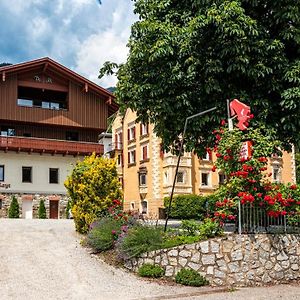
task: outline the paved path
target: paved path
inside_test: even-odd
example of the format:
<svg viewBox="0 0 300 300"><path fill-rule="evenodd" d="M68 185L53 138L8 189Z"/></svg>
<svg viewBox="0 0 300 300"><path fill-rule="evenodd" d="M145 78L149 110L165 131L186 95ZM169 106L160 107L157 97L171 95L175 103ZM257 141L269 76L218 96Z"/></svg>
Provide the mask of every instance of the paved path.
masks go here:
<svg viewBox="0 0 300 300"><path fill-rule="evenodd" d="M300 299L300 288L296 286L280 286L273 289L268 288L260 289L245 289L232 293L200 295L204 291L212 292L210 288L195 288L176 286L167 286L139 279L121 269L116 269L89 255L85 249L80 246L80 236L74 232L73 222L69 220L22 220L0 219L0 299L24 299L28 300L43 299L95 299L104 300L149 299L153 300L160 299L212 299L216 300L235 299L282 299ZM260 298L265 292L266 298ZM248 298L254 294L255 298Z"/></svg>

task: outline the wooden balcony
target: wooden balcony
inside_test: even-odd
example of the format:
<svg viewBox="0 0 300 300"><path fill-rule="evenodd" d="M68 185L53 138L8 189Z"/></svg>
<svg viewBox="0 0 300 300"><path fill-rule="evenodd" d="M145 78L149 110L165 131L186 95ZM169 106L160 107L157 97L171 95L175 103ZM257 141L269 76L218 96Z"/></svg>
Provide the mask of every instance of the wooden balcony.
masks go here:
<svg viewBox="0 0 300 300"><path fill-rule="evenodd" d="M96 143L74 141L56 140L52 139L34 138L11 136L8 137L4 136L0 136L0 150L6 151L27 152L34 152L42 154L45 153L57 154L70 155L89 155L94 152L98 155L102 155L104 150L103 149L103 145Z"/></svg>

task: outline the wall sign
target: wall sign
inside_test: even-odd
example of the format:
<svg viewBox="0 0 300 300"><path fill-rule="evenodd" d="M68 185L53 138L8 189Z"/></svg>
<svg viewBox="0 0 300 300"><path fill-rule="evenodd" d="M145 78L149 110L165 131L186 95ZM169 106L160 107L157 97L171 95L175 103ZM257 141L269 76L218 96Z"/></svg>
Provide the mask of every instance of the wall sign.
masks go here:
<svg viewBox="0 0 300 300"><path fill-rule="evenodd" d="M240 152L240 157L246 159L248 159L252 157L252 142L250 141L246 141L244 142L243 142Z"/></svg>
<svg viewBox="0 0 300 300"><path fill-rule="evenodd" d="M4 183L0 183L0 188L4 188L7 189L11 187L11 185L9 184Z"/></svg>

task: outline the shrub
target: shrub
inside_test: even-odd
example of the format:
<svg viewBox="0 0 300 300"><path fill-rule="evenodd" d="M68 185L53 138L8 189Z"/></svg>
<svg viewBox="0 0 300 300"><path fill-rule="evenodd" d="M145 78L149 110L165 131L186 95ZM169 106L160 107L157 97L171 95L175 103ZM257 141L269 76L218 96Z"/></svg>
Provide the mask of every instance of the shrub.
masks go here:
<svg viewBox="0 0 300 300"><path fill-rule="evenodd" d="M68 200L66 207L65 215L66 219L69 219L70 217L71 203L71 202L72 201Z"/></svg>
<svg viewBox="0 0 300 300"><path fill-rule="evenodd" d="M206 201L205 197L198 195L178 195L173 198L170 216L171 218L184 219L195 219L200 220L204 219L207 213L206 202ZM168 209L170 199L171 198L167 197L164 200L164 206Z"/></svg>
<svg viewBox="0 0 300 300"><path fill-rule="evenodd" d="M39 219L46 219L46 211L45 204L43 199L41 199L39 203L38 215Z"/></svg>
<svg viewBox="0 0 300 300"><path fill-rule="evenodd" d="M147 264L143 264L138 270L138 275L142 277L160 278L161 277L164 275L164 269L161 267L157 265Z"/></svg>
<svg viewBox="0 0 300 300"><path fill-rule="evenodd" d="M119 220L115 220L110 218L103 218L99 221L94 223L87 237L87 244L93 248L95 250L100 252L103 251L107 250L112 249L114 245L114 241L117 239L118 235L120 232L121 224Z"/></svg>
<svg viewBox="0 0 300 300"><path fill-rule="evenodd" d="M181 227L188 236L194 236L196 235L198 230L199 230L199 226L200 224L194 220L185 220L181 222Z"/></svg>
<svg viewBox="0 0 300 300"><path fill-rule="evenodd" d="M137 224L127 231L127 235L123 238L121 243L120 243L118 251L120 252L120 256L126 259L134 257L138 257L142 253L158 249L161 249L163 241L163 233L161 228L154 227Z"/></svg>
<svg viewBox="0 0 300 300"><path fill-rule="evenodd" d="M12 196L12 200L9 208L9 218L19 218L19 205L16 197L14 196Z"/></svg>
<svg viewBox="0 0 300 300"><path fill-rule="evenodd" d="M223 233L223 229L220 225L218 221L213 221L210 219L206 219L198 226L199 234L200 235L202 239L206 239L221 235Z"/></svg>
<svg viewBox="0 0 300 300"><path fill-rule="evenodd" d="M176 275L175 279L176 283L179 283L184 285L193 286L201 286L208 285L209 283L207 279L205 278L200 274L194 270L190 269L181 269Z"/></svg>
<svg viewBox="0 0 300 300"><path fill-rule="evenodd" d="M99 157L94 154L93 155L85 157L83 161L78 162L70 175L65 182L65 186L72 201L72 212L77 232L83 233L87 232L90 224L94 222L101 214L108 209L114 199L120 199L121 195L120 184L118 180L117 172L115 162L114 160L103 157Z"/></svg>

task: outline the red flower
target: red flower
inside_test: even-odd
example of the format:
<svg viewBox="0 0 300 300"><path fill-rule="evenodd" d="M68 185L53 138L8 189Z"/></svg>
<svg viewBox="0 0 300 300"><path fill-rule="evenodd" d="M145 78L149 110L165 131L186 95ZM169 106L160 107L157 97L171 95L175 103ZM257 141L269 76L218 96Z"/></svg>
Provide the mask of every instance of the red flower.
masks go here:
<svg viewBox="0 0 300 300"><path fill-rule="evenodd" d="M217 168L215 165L212 167L212 172L215 172Z"/></svg>
<svg viewBox="0 0 300 300"><path fill-rule="evenodd" d="M269 160L265 157L259 157L258 160L260 162L266 162Z"/></svg>
<svg viewBox="0 0 300 300"><path fill-rule="evenodd" d="M222 156L220 153L216 153L216 157L218 157L218 158Z"/></svg>
<svg viewBox="0 0 300 300"><path fill-rule="evenodd" d="M223 118L223 120L221 120L221 126L223 126L227 123L226 122Z"/></svg>
<svg viewBox="0 0 300 300"><path fill-rule="evenodd" d="M295 190L297 189L297 185L295 184L293 185L292 186L291 184L290 189Z"/></svg>

